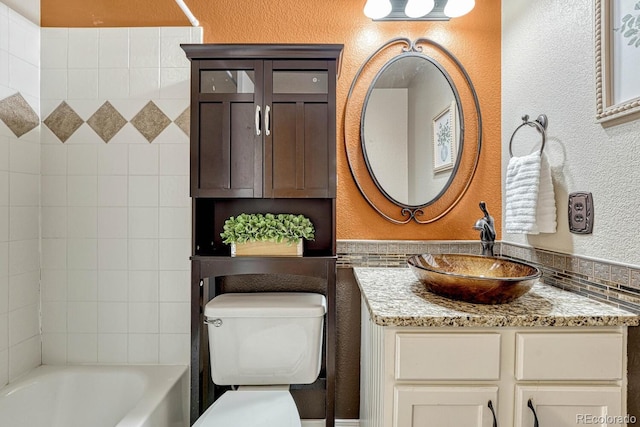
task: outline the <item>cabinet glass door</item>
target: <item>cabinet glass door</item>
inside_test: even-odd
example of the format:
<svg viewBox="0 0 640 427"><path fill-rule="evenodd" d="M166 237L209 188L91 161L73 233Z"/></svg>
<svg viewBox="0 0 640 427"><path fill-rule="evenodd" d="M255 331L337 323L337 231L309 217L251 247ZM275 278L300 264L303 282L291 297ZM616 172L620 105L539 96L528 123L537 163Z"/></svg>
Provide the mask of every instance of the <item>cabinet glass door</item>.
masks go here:
<svg viewBox="0 0 640 427"><path fill-rule="evenodd" d="M200 93L224 93L228 94L239 93L255 93L255 74L254 70L202 70L200 73Z"/></svg>
<svg viewBox="0 0 640 427"><path fill-rule="evenodd" d="M318 94L326 94L328 91L328 71L273 71L273 94L297 93Z"/></svg>

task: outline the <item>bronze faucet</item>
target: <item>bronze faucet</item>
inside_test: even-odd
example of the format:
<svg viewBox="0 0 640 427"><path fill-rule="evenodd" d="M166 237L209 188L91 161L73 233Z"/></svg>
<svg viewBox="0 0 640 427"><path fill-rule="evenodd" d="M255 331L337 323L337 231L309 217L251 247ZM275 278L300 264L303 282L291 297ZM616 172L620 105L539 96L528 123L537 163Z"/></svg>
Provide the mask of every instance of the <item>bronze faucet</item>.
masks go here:
<svg viewBox="0 0 640 427"><path fill-rule="evenodd" d="M493 250L496 234L493 217L489 213L486 207L486 203L482 201L478 204L484 215L484 217L477 220L473 227L475 229L480 231L480 237L482 248L482 256L494 256Z"/></svg>

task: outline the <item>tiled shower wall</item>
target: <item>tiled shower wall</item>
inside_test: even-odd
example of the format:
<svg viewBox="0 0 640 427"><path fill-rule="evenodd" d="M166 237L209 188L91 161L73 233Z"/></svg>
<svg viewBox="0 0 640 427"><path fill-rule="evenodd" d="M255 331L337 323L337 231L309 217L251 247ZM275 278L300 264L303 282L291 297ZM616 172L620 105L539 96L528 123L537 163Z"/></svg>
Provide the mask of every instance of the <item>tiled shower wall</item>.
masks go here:
<svg viewBox="0 0 640 427"><path fill-rule="evenodd" d="M42 199L42 358L44 363L189 363L189 269L191 215L188 182L189 167L188 120L189 92L189 63L180 47L180 43L201 42L201 28L162 28L42 29L41 93L42 97Z"/></svg>
<svg viewBox="0 0 640 427"><path fill-rule="evenodd" d="M0 387L39 364L41 360L39 324L39 257L40 137L38 125L39 99L40 28L0 3L0 245Z"/></svg>

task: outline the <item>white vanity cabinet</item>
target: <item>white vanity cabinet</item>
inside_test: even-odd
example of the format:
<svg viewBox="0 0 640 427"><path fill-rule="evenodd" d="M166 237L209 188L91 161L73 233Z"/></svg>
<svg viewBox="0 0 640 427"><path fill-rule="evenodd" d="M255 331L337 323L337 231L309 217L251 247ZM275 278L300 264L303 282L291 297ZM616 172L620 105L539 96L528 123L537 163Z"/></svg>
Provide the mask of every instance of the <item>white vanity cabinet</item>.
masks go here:
<svg viewBox="0 0 640 427"><path fill-rule="evenodd" d="M580 327L431 327L379 326L371 320L367 307L363 303L361 369L361 427L493 427L535 427L535 417L539 427L560 427L587 424L602 425L594 420L626 415L626 326Z"/></svg>

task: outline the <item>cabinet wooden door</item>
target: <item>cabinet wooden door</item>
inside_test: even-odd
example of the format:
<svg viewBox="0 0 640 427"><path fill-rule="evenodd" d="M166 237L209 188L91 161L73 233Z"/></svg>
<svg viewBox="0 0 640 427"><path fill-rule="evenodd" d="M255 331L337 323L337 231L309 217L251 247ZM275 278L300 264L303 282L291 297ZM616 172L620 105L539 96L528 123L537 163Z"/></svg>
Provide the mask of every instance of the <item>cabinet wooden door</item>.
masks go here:
<svg viewBox="0 0 640 427"><path fill-rule="evenodd" d="M515 409L515 427L566 427L580 425L610 426L615 425L626 425L622 412L622 394L621 387L615 386L516 386Z"/></svg>
<svg viewBox="0 0 640 427"><path fill-rule="evenodd" d="M394 427L494 427L498 411L497 402L498 387L493 386L396 386L395 393Z"/></svg>
<svg viewBox="0 0 640 427"><path fill-rule="evenodd" d="M263 162L262 127L263 62L258 60L202 60L197 62L198 66L193 68L192 85L197 81L197 87L192 87L192 119L197 124L191 128L196 134L191 136L191 195L195 197L214 197L218 198L237 197L255 198L263 195Z"/></svg>
<svg viewBox="0 0 640 427"><path fill-rule="evenodd" d="M264 174L265 178L264 197L286 198L295 197L322 198L335 197L335 137L335 98L336 70L334 61L292 60L265 61L265 101L265 149Z"/></svg>

